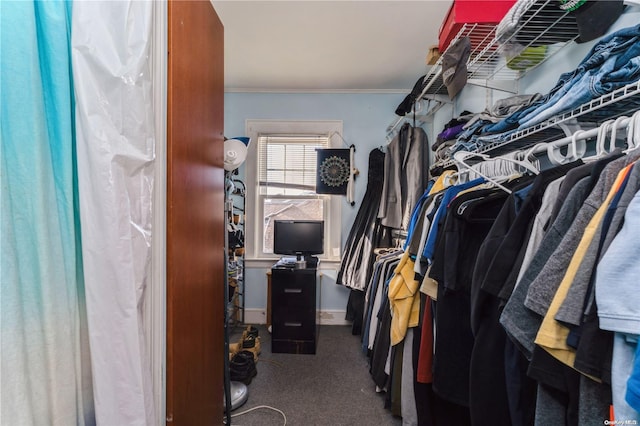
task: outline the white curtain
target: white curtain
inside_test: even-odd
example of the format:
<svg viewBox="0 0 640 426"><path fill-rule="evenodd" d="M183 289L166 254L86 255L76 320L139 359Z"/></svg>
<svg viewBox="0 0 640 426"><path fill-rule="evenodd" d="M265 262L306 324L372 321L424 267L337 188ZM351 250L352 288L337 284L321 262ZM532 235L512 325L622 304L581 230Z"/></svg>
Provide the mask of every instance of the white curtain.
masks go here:
<svg viewBox="0 0 640 426"><path fill-rule="evenodd" d="M0 424L21 426L36 425L95 425L81 257L80 253L73 113L73 89L70 66L71 2L3 1L0 5L0 185L0 238L1 244L0 281L1 368L0 373Z"/></svg>
<svg viewBox="0 0 640 426"><path fill-rule="evenodd" d="M1 283L0 302L0 424L13 426L70 425L128 426L157 424L143 321L145 291L150 279L155 144L151 73L152 21L154 1L1 1L0 6L0 279Z"/></svg>
<svg viewBox="0 0 640 426"><path fill-rule="evenodd" d="M144 295L151 278L151 249L155 146L151 65L153 1L75 1L73 12L72 62L77 104L76 112L78 164L83 257L95 399L96 420L101 425L156 425L149 359L146 349L142 314Z"/></svg>

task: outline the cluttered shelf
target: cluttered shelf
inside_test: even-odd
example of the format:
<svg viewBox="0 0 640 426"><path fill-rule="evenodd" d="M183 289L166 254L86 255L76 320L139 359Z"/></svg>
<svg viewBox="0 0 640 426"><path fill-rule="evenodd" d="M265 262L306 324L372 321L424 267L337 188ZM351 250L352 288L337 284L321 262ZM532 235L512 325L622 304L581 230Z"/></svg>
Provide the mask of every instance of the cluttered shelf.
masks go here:
<svg viewBox="0 0 640 426"><path fill-rule="evenodd" d="M234 326L244 323L245 317L245 266L244 261L245 245L245 236L244 232L245 224L245 200L246 186L242 180L233 177L230 173L227 180L227 191L228 193L226 202L227 218L227 271L228 297L227 304L229 325Z"/></svg>
<svg viewBox="0 0 640 426"><path fill-rule="evenodd" d="M517 2L507 13L499 23L463 23L435 64L430 68L423 81L423 90L421 96L448 94L443 79L443 61L450 47L463 38L468 38L470 42L470 53L466 64L469 83L513 93L517 93L517 80L555 54L568 43L575 40L578 36L575 17L557 7L557 2L553 0L536 0L527 2Z"/></svg>
<svg viewBox="0 0 640 426"><path fill-rule="evenodd" d="M504 141L484 144L473 152L480 154L491 153L491 156L498 156L510 151L527 148L542 142L549 142L567 136L574 130L576 125L582 128L596 127L605 121L625 115L630 115L640 109L640 80L620 88L596 99L590 101L568 112L554 116L536 125L509 134ZM455 164L453 158L435 163L434 167L448 168Z"/></svg>
<svg viewBox="0 0 640 426"><path fill-rule="evenodd" d="M464 39L468 39L470 48L466 66L467 83L512 93L518 93L518 80L557 53L569 43L577 39L578 33L575 17L567 12L558 8L556 0L529 0L512 3L508 2L494 2L486 7L492 11L484 14L484 22L477 22L480 11L475 9L468 10L466 17L456 16L468 22L448 22L454 14L454 5L441 30L440 54L407 97L411 102L405 106L401 105L396 111L398 118L387 127L387 135L392 135L410 112L417 113L424 117L429 117L446 103L449 92L443 78L443 58L452 51L451 46ZM467 7L482 7L483 1L466 2ZM497 6L502 3L514 5L506 11ZM429 101L425 108L421 101Z"/></svg>

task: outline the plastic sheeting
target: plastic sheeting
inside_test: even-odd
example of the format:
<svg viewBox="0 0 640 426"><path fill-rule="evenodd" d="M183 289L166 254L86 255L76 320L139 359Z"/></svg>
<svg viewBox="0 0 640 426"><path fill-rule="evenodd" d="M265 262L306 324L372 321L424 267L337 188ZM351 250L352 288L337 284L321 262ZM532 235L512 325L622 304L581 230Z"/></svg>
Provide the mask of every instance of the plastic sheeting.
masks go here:
<svg viewBox="0 0 640 426"><path fill-rule="evenodd" d="M127 1L105 2L79 1L74 3L72 48L73 70L77 104L76 116L78 164L83 257L95 398L96 420L101 425L156 425L156 416L154 412L150 370L143 331L142 304L145 287L150 283L151 239L154 150L155 142L150 64L153 2Z"/></svg>
<svg viewBox="0 0 640 426"><path fill-rule="evenodd" d="M1 370L0 425L94 425L92 386L80 253L74 166L73 90L70 66L71 2L7 1L0 4L0 93L1 116L0 161L0 278Z"/></svg>

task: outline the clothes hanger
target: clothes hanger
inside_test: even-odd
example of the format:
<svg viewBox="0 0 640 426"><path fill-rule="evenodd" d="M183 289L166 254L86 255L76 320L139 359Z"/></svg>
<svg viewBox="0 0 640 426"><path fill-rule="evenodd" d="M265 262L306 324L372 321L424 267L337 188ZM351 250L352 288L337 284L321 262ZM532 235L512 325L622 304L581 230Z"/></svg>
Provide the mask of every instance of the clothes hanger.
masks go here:
<svg viewBox="0 0 640 426"><path fill-rule="evenodd" d="M535 175L540 174L539 164L535 164L529 159L536 156L520 151L515 151L512 153L493 158L489 158L485 161L472 166L473 170L495 177L499 176L507 180L515 175L520 175L524 172L530 172Z"/></svg>
<svg viewBox="0 0 640 426"><path fill-rule="evenodd" d="M633 122L633 143L634 149L640 147L640 111L638 111L632 116Z"/></svg>
<svg viewBox="0 0 640 426"><path fill-rule="evenodd" d="M597 145L597 152L603 156L614 151L616 149L617 133L618 130L621 126L621 122L628 119L630 124L634 121L632 119L626 116L621 116L614 120L609 120L601 124L600 130L605 127L602 133L602 139L599 139ZM606 145L607 139L607 135L609 135L609 146L608 151ZM601 134L599 133L598 137L600 138Z"/></svg>
<svg viewBox="0 0 640 426"><path fill-rule="evenodd" d="M595 145L595 154L591 156L587 157L583 157L582 160L586 162L593 161L601 158L607 154L606 146L607 138L608 133L610 132L614 124L614 120L609 120L602 123L598 128Z"/></svg>
<svg viewBox="0 0 640 426"><path fill-rule="evenodd" d="M529 150L525 151L524 156L526 158L537 158L534 154L536 153L543 152L547 151L547 147L549 146L549 142L541 142L536 144L531 148Z"/></svg>
<svg viewBox="0 0 640 426"><path fill-rule="evenodd" d="M389 132L391 133L387 133L385 139L386 139L386 143L387 145L392 142L393 139L397 133L395 132ZM381 150L385 151L386 150L386 146L380 146Z"/></svg>
<svg viewBox="0 0 640 426"><path fill-rule="evenodd" d="M464 183L466 181L464 180L459 177L460 173L459 171L451 174L447 176L445 176L442 182L445 189L451 186L452 186Z"/></svg>
<svg viewBox="0 0 640 426"><path fill-rule="evenodd" d="M637 111L629 120L627 127L627 148L623 151L626 155L640 146L640 111Z"/></svg>
<svg viewBox="0 0 640 426"><path fill-rule="evenodd" d="M454 154L454 161L459 165L470 171L479 175L492 184L510 194L512 191L502 185L496 179L486 175L480 172L475 169L470 165L465 162L468 158L474 157L479 157L485 160L491 158L485 154L476 153L472 153L464 151L459 151Z"/></svg>
<svg viewBox="0 0 640 426"><path fill-rule="evenodd" d="M560 151L560 147L557 147L551 144L547 145L547 154L551 162L556 165L566 164L577 160L583 157L586 152L586 140L580 136L587 132L578 129L571 137L571 141L567 146L567 154L563 155Z"/></svg>
<svg viewBox="0 0 640 426"><path fill-rule="evenodd" d="M534 156L522 151L514 151L514 158L507 155L498 157L497 158L514 164L521 167L530 172L536 175L540 174L539 166L533 163L530 159L536 157ZM514 172L518 173L522 171L520 170L514 169ZM522 158L518 158L521 156L522 154Z"/></svg>
<svg viewBox="0 0 640 426"><path fill-rule="evenodd" d="M468 170L462 171L457 171L453 173L445 175L442 182L445 188L458 184L464 183L468 180L466 178L468 175Z"/></svg>
<svg viewBox="0 0 640 426"><path fill-rule="evenodd" d="M621 123L625 120L630 120L630 118L626 116L622 116L617 118L614 122L612 126L608 153L612 153L616 148L617 136L618 129L621 127Z"/></svg>
<svg viewBox="0 0 640 426"><path fill-rule="evenodd" d="M598 130L598 134L596 140L596 149L595 158L599 158L603 156L603 155L607 153L606 147L607 137L608 134L611 130L613 123L614 125L614 120L609 120L604 122L599 126Z"/></svg>

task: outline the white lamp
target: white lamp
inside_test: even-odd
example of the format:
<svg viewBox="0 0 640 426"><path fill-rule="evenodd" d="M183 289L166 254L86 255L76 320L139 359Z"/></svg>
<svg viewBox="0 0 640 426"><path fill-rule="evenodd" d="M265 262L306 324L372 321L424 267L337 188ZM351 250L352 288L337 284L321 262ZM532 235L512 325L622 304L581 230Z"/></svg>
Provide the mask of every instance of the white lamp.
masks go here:
<svg viewBox="0 0 640 426"><path fill-rule="evenodd" d="M235 137L237 138L226 139L224 142L224 169L228 171L233 171L240 167L240 166L246 159L250 138L246 137Z"/></svg>

